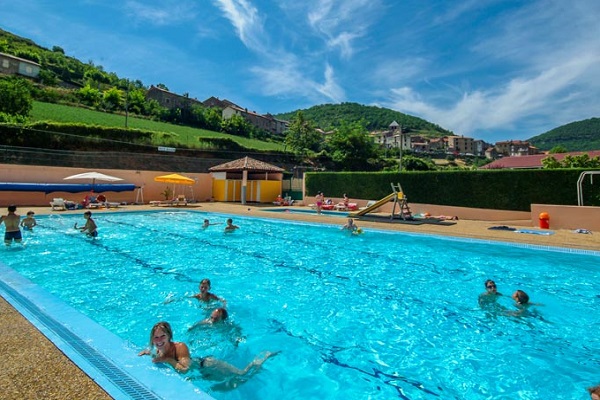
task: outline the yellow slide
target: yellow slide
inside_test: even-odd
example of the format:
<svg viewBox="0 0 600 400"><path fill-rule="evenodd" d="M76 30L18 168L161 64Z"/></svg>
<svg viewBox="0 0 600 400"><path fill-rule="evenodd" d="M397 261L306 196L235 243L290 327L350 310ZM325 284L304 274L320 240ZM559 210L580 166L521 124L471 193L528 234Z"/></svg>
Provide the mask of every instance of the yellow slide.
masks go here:
<svg viewBox="0 0 600 400"><path fill-rule="evenodd" d="M355 217L364 215L380 207L391 200L396 196L395 192L389 195L378 201L374 204L364 209L348 214L349 217Z"/></svg>

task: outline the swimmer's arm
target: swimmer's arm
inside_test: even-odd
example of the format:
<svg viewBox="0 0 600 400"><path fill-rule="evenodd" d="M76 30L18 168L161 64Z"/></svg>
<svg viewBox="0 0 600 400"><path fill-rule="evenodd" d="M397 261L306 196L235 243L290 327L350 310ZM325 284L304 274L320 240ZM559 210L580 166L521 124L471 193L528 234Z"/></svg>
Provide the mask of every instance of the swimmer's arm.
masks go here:
<svg viewBox="0 0 600 400"><path fill-rule="evenodd" d="M153 359L153 362L162 362L167 363L177 370L178 372L185 373L189 370L191 363L191 359L188 347L185 343L179 342L181 343L174 344L176 347L176 353L179 360L175 360L174 358L163 358L161 355Z"/></svg>
<svg viewBox="0 0 600 400"><path fill-rule="evenodd" d="M151 350L147 348L143 350L138 353L138 356L149 355L151 354Z"/></svg>

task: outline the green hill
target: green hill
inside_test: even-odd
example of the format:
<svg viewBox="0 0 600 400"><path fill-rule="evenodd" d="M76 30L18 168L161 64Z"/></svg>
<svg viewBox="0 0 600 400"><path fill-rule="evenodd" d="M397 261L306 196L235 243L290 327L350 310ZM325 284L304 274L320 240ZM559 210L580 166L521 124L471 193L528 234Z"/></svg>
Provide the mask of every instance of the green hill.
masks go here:
<svg viewBox="0 0 600 400"><path fill-rule="evenodd" d="M314 106L310 108L279 114L275 117L285 120L290 120L296 115L297 111L302 111L306 119L315 123L317 127L326 130L340 126L341 120L350 123L365 120L367 130L371 131L387 129L392 122L395 121L400 124L404 132L410 132L414 134L421 134L432 137L437 137L447 135L454 135L451 131L444 129L437 125L417 117L412 116L396 111L384 108L373 106L367 106L356 103L343 103L339 104L327 104Z"/></svg>
<svg viewBox="0 0 600 400"><path fill-rule="evenodd" d="M531 138L527 140L541 150L550 150L556 146L561 146L565 148L569 151L579 151L596 150L600 149L600 118L592 118L584 120L570 123L553 129L547 132Z"/></svg>
<svg viewBox="0 0 600 400"><path fill-rule="evenodd" d="M147 131L173 133L176 141L180 145L192 148L199 147L199 138L227 138L238 143L248 149L253 149L265 151L283 151L283 145L271 142L266 142L218 132L177 125L129 116L127 124L129 128ZM79 123L107 127L125 127L125 116L120 114L114 114L57 104L37 102L33 104L31 115L31 122L48 121L66 123Z"/></svg>

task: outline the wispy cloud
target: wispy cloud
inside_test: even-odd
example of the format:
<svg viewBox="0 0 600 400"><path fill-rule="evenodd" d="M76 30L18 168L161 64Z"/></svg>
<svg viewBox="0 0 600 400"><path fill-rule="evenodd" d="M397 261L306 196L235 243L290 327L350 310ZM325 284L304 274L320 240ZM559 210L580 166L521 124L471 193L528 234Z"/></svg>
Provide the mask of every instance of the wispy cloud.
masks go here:
<svg viewBox="0 0 600 400"><path fill-rule="evenodd" d="M266 36L263 27L263 22L256 7L246 0L214 0L215 5L222 11L224 15L231 23L234 27L239 38L246 47L254 51L257 51L262 53L266 52L265 44Z"/></svg>
<svg viewBox="0 0 600 400"><path fill-rule="evenodd" d="M312 79L308 78L302 68L302 64L292 56L288 56L288 59L281 63L269 66L257 66L252 68L252 72L261 77L260 82L260 88L263 95L271 96L292 97L299 97L309 99L314 102L339 102L345 100L345 94L343 90L336 81L333 68L327 64L324 70L324 82L320 83Z"/></svg>
<svg viewBox="0 0 600 400"><path fill-rule="evenodd" d="M248 68L255 76L254 83L262 95L287 97L298 96L312 99L338 102L344 100L344 91L336 81L334 70L328 63L324 68L322 84L309 75L315 71L315 67L307 68L305 61L285 49L270 47L271 39L263 26L263 18L258 9L245 0L214 0L217 6L233 26L241 42L250 50L260 55L254 65Z"/></svg>
<svg viewBox="0 0 600 400"><path fill-rule="evenodd" d="M335 48L339 48L341 54L343 58L350 58L355 51L354 42L358 39L366 35L368 29L371 24L376 22L378 14L381 12L381 5L379 0L346 0L342 2L331 0L316 0L314 1L306 1L304 6L308 9L307 18L309 25L317 32L323 36L328 47Z"/></svg>
<svg viewBox="0 0 600 400"><path fill-rule="evenodd" d="M416 114L450 129L459 134L470 134L478 130L505 128L515 128L515 122L532 115L550 114L555 111L559 113L564 99L572 101L574 97L585 97L584 88L572 86L576 79L592 70L596 70L600 62L600 55L596 54L584 56L576 60L567 60L529 79L520 78L511 80L506 86L497 89L481 90L466 93L451 107L443 108L429 104L419 95L410 88L406 87L392 90L392 97L389 103L390 107L409 113Z"/></svg>
<svg viewBox="0 0 600 400"><path fill-rule="evenodd" d="M169 0L160 2L160 5L149 5L148 2L142 2L134 0L129 0L123 5L126 11L134 20L146 22L156 25L174 25L184 21L188 21L194 19L197 13L195 2Z"/></svg>
<svg viewBox="0 0 600 400"><path fill-rule="evenodd" d="M521 130L524 137L531 137L555 126L598 114L593 108L600 100L597 96L600 78L600 37L596 18L590 18L590 8L564 7L563 3L552 0L542 0L489 22L489 36L473 41L471 48L479 56L479 65L464 64L466 69L473 68L473 75L480 74L486 67L490 81L465 81L458 87L450 83L450 78L438 81L436 88L443 83L453 87L458 96L453 100L447 92L442 103L436 93L422 86L405 86L393 89L386 105L403 112L415 114L461 134L472 135L477 132L512 130ZM563 29L575 21L577 26L572 29ZM460 86L467 87L461 91Z"/></svg>

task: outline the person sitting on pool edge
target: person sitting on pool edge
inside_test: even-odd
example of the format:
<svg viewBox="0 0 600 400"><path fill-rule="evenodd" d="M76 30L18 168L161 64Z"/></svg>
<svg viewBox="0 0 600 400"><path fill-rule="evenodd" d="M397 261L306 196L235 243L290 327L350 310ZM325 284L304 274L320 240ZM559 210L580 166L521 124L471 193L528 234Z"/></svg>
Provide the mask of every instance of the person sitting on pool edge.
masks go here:
<svg viewBox="0 0 600 400"><path fill-rule="evenodd" d="M179 372L186 373L192 368L197 368L205 378L215 380L222 380L230 377L241 376L248 376L249 374L257 371L267 359L278 354L280 352L265 352L263 358L258 358L258 356L243 369L239 368L210 356L192 359L187 345L182 342L173 342L173 333L170 324L164 320L155 324L151 330L149 347L141 351L137 356L152 355L152 363L166 363L170 365ZM152 351L156 349L155 353Z"/></svg>
<svg viewBox="0 0 600 400"><path fill-rule="evenodd" d="M90 237L94 238L98 237L97 226L95 222L91 217L92 214L91 211L87 211L83 213L86 220L86 224L82 227L78 227L76 222L74 228L80 230L83 234L84 232Z"/></svg>
<svg viewBox="0 0 600 400"><path fill-rule="evenodd" d="M199 287L200 292L192 296L200 301L207 302L207 303L213 300L220 301L226 307L226 300L210 292L211 287L211 283L210 279L206 278L200 282Z"/></svg>
<svg viewBox="0 0 600 400"><path fill-rule="evenodd" d="M232 232L240 228L239 227L239 226L234 225L231 218L230 218L228 219L227 220L227 224L225 228L225 232Z"/></svg>

